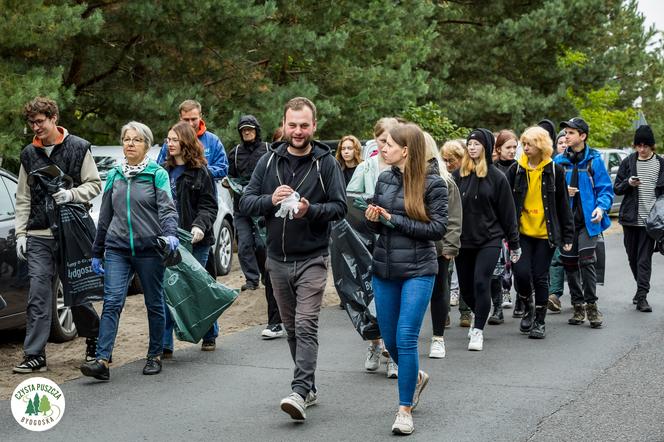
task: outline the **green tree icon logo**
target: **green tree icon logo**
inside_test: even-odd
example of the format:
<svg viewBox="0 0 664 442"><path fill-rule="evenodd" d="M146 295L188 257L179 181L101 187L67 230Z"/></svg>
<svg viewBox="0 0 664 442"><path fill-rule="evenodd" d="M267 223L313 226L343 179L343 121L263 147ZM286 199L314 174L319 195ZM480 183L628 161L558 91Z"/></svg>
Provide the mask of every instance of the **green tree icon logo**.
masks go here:
<svg viewBox="0 0 664 442"><path fill-rule="evenodd" d="M36 414L38 414L40 405L40 399L37 393L36 393L34 398L33 401L33 405L35 413Z"/></svg>
<svg viewBox="0 0 664 442"><path fill-rule="evenodd" d="M40 402L39 409L38 411L42 412L45 416L47 414L45 413L51 410L51 406L48 398L45 394L42 398Z"/></svg>
<svg viewBox="0 0 664 442"><path fill-rule="evenodd" d="M25 414L29 415L29 416L38 414L36 410L35 412L34 406L32 400L29 400L29 401Z"/></svg>

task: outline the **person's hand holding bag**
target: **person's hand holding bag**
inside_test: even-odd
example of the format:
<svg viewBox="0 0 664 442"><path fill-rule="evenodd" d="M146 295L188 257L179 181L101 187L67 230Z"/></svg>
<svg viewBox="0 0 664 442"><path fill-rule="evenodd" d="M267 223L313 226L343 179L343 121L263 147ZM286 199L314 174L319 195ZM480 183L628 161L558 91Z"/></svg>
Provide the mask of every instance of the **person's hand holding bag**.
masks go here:
<svg viewBox="0 0 664 442"><path fill-rule="evenodd" d="M195 226L193 226L191 230L192 238L192 244L195 244L201 241L204 237L204 232L199 227Z"/></svg>

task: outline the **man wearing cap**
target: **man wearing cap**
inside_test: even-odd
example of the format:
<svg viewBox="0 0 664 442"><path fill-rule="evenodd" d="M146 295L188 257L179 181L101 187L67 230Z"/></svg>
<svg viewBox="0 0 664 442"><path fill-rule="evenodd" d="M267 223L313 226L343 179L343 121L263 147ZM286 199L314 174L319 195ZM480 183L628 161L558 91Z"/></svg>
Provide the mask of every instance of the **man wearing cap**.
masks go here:
<svg viewBox="0 0 664 442"><path fill-rule="evenodd" d="M664 193L664 160L655 153L655 137L650 127L645 124L636 129L633 146L636 151L623 160L619 168L614 185L615 195L624 195L620 208L619 223L623 226L624 238L624 243L630 267L637 285L636 293L633 299L636 309L642 312L651 312L652 310L646 299L650 288L650 282L652 263L652 257L655 247L655 241L646 233L645 220L658 197Z"/></svg>
<svg viewBox="0 0 664 442"><path fill-rule="evenodd" d="M575 237L571 251L560 250L560 256L566 271L574 312L568 323L574 325L582 324L587 317L592 328L601 327L603 320L603 316L597 307L596 284L597 277L595 268L596 258L595 250L598 236L611 225L608 212L612 205L614 196L611 181L600 153L587 145L589 130L588 124L579 116L559 124L565 131L565 136L568 147L564 153L555 157L554 161L565 168L571 207L574 215Z"/></svg>
<svg viewBox="0 0 664 442"><path fill-rule="evenodd" d="M179 113L180 121L184 121L190 124L196 132L198 138L204 148L204 153L208 162L207 166L214 180L219 180L225 177L228 171L228 161L224 147L219 137L211 132L207 130L205 122L202 117L202 108L200 103L194 100L184 100L179 107ZM163 164L166 160L168 152L168 144L164 142L157 159L157 164Z"/></svg>

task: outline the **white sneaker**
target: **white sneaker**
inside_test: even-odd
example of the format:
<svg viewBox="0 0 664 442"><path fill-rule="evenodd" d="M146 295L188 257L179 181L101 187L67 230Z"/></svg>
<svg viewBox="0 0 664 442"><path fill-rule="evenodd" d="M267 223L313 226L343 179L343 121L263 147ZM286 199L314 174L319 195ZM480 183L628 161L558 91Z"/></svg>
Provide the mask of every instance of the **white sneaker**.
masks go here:
<svg viewBox="0 0 664 442"><path fill-rule="evenodd" d="M311 406L313 406L317 404L318 396L318 392L316 391L310 390L304 402L305 408L305 409Z"/></svg>
<svg viewBox="0 0 664 442"><path fill-rule="evenodd" d="M450 298L450 306L458 306L459 302L459 292L457 291L451 291Z"/></svg>
<svg viewBox="0 0 664 442"><path fill-rule="evenodd" d="M468 335L467 335L470 340L472 332L472 331L474 328L475 323L474 322L474 316L471 322L471 325L468 331Z"/></svg>
<svg viewBox="0 0 664 442"><path fill-rule="evenodd" d="M392 434L402 434L407 435L411 434L414 430L412 415L409 413L398 411L392 428Z"/></svg>
<svg viewBox="0 0 664 442"><path fill-rule="evenodd" d="M292 419L297 420L306 420L306 412L305 414L306 405L305 401L298 393L294 392L288 396L280 401L280 409L290 415Z"/></svg>
<svg viewBox="0 0 664 442"><path fill-rule="evenodd" d="M511 298L511 294L509 290L503 290L502 294L503 298L502 307L505 308L512 308L513 306L512 300Z"/></svg>
<svg viewBox="0 0 664 442"><path fill-rule="evenodd" d="M444 358L446 355L445 343L443 337L433 336L431 340L429 358L439 358L437 359Z"/></svg>
<svg viewBox="0 0 664 442"><path fill-rule="evenodd" d="M468 346L469 351L483 351L483 331L479 329L471 328L470 336L470 340Z"/></svg>
<svg viewBox="0 0 664 442"><path fill-rule="evenodd" d="M266 340L273 339L285 336L286 334L282 324L274 324L272 325L268 325L261 333L262 338Z"/></svg>
<svg viewBox="0 0 664 442"><path fill-rule="evenodd" d="M381 345L375 345L371 344L368 348L365 363L365 369L368 371L375 371L379 368L380 364L380 358L382 350Z"/></svg>
<svg viewBox="0 0 664 442"><path fill-rule="evenodd" d="M386 374L387 378L394 379L398 378L398 366L391 358L387 360L386 367Z"/></svg>

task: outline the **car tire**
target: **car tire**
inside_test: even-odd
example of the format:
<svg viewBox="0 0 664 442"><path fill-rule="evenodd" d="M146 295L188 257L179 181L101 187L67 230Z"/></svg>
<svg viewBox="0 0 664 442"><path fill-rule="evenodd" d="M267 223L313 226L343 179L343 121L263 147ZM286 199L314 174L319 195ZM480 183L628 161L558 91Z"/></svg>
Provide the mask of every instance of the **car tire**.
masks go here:
<svg viewBox="0 0 664 442"><path fill-rule="evenodd" d="M224 219L221 224L220 230L219 230L215 247L215 256L217 272L218 277L226 275L231 271L233 248L233 229L230 223L227 219Z"/></svg>
<svg viewBox="0 0 664 442"><path fill-rule="evenodd" d="M73 320L73 314L70 307L64 306L64 294L62 285L58 276L56 276L53 289L53 309L49 341L59 343L70 341L75 338L77 334L77 330Z"/></svg>

